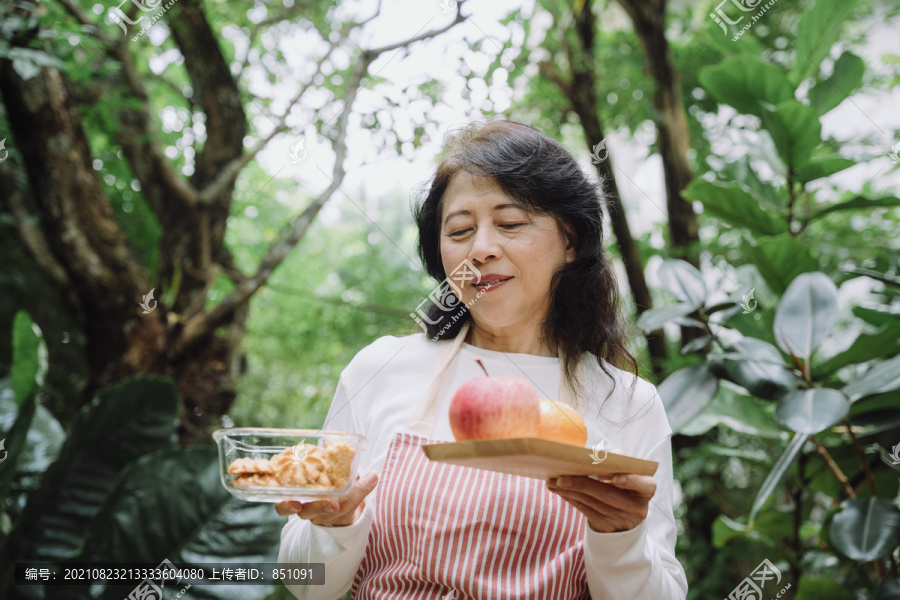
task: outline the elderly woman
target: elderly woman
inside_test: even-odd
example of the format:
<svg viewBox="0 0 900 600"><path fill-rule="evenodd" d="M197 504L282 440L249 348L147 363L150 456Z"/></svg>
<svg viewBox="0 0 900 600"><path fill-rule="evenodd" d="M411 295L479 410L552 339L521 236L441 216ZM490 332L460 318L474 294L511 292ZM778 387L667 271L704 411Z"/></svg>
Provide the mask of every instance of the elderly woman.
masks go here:
<svg viewBox="0 0 900 600"><path fill-rule="evenodd" d="M360 433L368 440L359 457L362 476L347 495L308 503L278 502L277 514L290 516L283 530L279 563L325 563L325 585L287 586L298 599L334 599L351 590L353 598L407 598L669 600L686 598L687 584L683 568L675 556L676 528L673 516L671 430L655 386L635 376L636 362L627 350L613 269L603 247L600 193L561 144L533 128L508 120L470 127L453 139L416 211L420 255L431 277L452 286L452 303L443 298L417 317L426 333L381 337L358 353L342 373L323 429ZM546 481L428 461L420 446L454 440L447 415L453 393L465 380L483 375L476 358L492 376L516 375L530 380L542 396L574 405L586 424L588 447L602 446L660 463L654 477L623 473L612 478L573 476Z"/></svg>

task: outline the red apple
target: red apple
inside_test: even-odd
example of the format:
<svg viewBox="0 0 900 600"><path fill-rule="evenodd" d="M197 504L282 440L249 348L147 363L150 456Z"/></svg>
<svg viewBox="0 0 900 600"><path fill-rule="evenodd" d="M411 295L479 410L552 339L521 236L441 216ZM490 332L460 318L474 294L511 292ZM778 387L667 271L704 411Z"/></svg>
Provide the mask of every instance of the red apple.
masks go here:
<svg viewBox="0 0 900 600"><path fill-rule="evenodd" d="M459 386L452 399L449 411L449 418L451 429L457 441L527 437L537 437L540 424L540 405L538 393L528 380L517 376L495 377L486 376L470 379ZM483 368L482 361L476 361Z"/></svg>

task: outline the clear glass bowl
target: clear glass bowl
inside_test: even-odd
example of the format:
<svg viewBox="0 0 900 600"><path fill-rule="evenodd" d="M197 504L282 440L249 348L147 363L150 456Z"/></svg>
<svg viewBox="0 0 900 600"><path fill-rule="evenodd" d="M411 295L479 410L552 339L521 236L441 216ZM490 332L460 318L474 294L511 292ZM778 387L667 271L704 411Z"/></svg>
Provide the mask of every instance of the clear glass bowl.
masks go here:
<svg viewBox="0 0 900 600"><path fill-rule="evenodd" d="M306 429L247 428L219 429L212 434L218 448L221 481L226 490L237 498L258 502L278 502L286 500L312 501L331 496L341 497L352 488L356 478L360 452L365 438L361 435L343 432ZM354 451L346 484L341 487L325 487L319 483L289 486L281 485L274 474L260 475L264 481L268 481L270 485L238 484L234 482L238 476L227 470L237 459L265 459L263 466L273 457L294 448L288 455L294 463L307 461L307 454L316 451L303 445L308 444L325 449L335 441L346 442ZM309 473L304 465L303 473Z"/></svg>

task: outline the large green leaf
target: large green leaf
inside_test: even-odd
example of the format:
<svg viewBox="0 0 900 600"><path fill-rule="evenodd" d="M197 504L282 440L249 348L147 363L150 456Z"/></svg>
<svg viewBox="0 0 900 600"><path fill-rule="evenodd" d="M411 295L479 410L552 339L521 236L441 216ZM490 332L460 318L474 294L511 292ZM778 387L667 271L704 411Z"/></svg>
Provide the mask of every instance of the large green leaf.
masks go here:
<svg viewBox="0 0 900 600"><path fill-rule="evenodd" d="M879 306L870 306L866 307L860 306L854 306L852 309L853 314L867 323L874 326L879 327L887 323L900 323L900 305L896 311L892 307L885 305Z"/></svg>
<svg viewBox="0 0 900 600"><path fill-rule="evenodd" d="M800 274L790 285L783 296L776 310L774 325L774 335L779 347L785 352L808 361L812 354L837 322L838 309L837 300L838 295L836 286L823 272Z"/></svg>
<svg viewBox="0 0 900 600"><path fill-rule="evenodd" d="M780 399L776 408L775 419L785 427L799 433L814 435L841 421L850 411L850 402L846 395L837 390L826 388L816 388L806 390L796 391Z"/></svg>
<svg viewBox="0 0 900 600"><path fill-rule="evenodd" d="M772 184L759 178L757 170L751 167L749 159L745 157L739 160L726 164L721 171L725 179L737 182L741 185L745 186L751 195L767 208L777 212L782 212L786 205L786 195Z"/></svg>
<svg viewBox="0 0 900 600"><path fill-rule="evenodd" d="M861 87L866 64L860 57L848 51L843 53L835 63L832 75L826 79L818 81L810 90L809 95L810 106L821 116L836 107L844 100Z"/></svg>
<svg viewBox="0 0 900 600"><path fill-rule="evenodd" d="M875 592L874 600L900 600L900 580L895 579L885 578L878 585Z"/></svg>
<svg viewBox="0 0 900 600"><path fill-rule="evenodd" d="M698 77L701 84L717 101L734 107L738 112L760 116L764 105L776 105L786 100L794 98L793 88L790 83L785 72L779 68L757 57L746 54L741 54L726 59L716 65L700 69Z"/></svg>
<svg viewBox="0 0 900 600"><path fill-rule="evenodd" d="M19 408L17 417L11 428L7 431L0 433L4 437L0 438L0 461L3 465L0 469L0 506L6 499L17 470L17 465L24 453L27 437L36 409L37 404L35 395L31 394Z"/></svg>
<svg viewBox="0 0 900 600"><path fill-rule="evenodd" d="M680 433L691 436L701 435L718 425L724 425L732 430L756 436L770 438L778 438L782 436L783 432L774 422L758 400L737 391L727 382L719 386L717 394L704 410L681 428Z"/></svg>
<svg viewBox="0 0 900 600"><path fill-rule="evenodd" d="M796 433L766 478L761 487L753 504L748 520L748 524L752 525L761 509L772 493L781 483L800 453L804 444L809 438L807 434Z"/></svg>
<svg viewBox="0 0 900 600"><path fill-rule="evenodd" d="M154 376L139 376L100 391L96 399L76 417L58 458L42 479L40 488L31 495L22 519L21 530L26 539L23 555L27 561L63 560L74 556L82 546L85 527L104 501L119 472L126 463L144 454L174 445L178 399L176 389L171 379Z"/></svg>
<svg viewBox="0 0 900 600"><path fill-rule="evenodd" d="M701 272L695 267L686 261L678 259L666 259L660 267L658 273L661 282L668 292L680 302L698 308L705 303L707 292L706 286Z"/></svg>
<svg viewBox="0 0 900 600"><path fill-rule="evenodd" d="M778 349L764 341L750 337L746 337L729 346L721 357L725 359L723 365L724 374L727 379L743 387L755 397L770 400L776 400L798 387L800 382L796 376L786 369L784 360Z"/></svg>
<svg viewBox="0 0 900 600"><path fill-rule="evenodd" d="M749 260L754 264L761 275L768 283L772 291L780 295L784 293L790 283L800 274L815 271L818 267L817 261L813 258L809 247L788 234L782 236L758 238L752 244L747 240L742 241L742 247Z"/></svg>
<svg viewBox="0 0 900 600"><path fill-rule="evenodd" d="M900 544L900 508L884 498L872 497L849 499L842 502L840 511L834 515L828 530L831 543L840 553L851 559L862 562L869 562L890 555Z"/></svg>
<svg viewBox="0 0 900 600"><path fill-rule="evenodd" d="M855 434L859 438L874 435L887 431L897 430L900 433L900 410L896 409L876 409L864 411L855 416L852 409L862 405L858 403L851 408L851 416L848 420Z"/></svg>
<svg viewBox="0 0 900 600"><path fill-rule="evenodd" d="M846 210L867 210L873 208L891 208L900 206L900 198L894 197L869 198L858 196L850 200L829 205L805 217L798 217L798 220L807 222L819 218L832 212Z"/></svg>
<svg viewBox="0 0 900 600"><path fill-rule="evenodd" d="M643 312L636 321L637 326L646 332L650 332L660 328L667 323L674 319L688 315L695 311L695 307L684 303L674 304L651 308Z"/></svg>
<svg viewBox="0 0 900 600"><path fill-rule="evenodd" d="M663 402L673 432L677 433L706 407L715 395L718 388L718 380L707 364L682 368L671 375L659 385L658 391Z"/></svg>
<svg viewBox="0 0 900 600"><path fill-rule="evenodd" d="M864 363L877 358L896 355L900 350L900 321L892 321L881 327L878 331L859 335L847 350L818 365L813 366L812 373L813 379L820 379L831 375L839 369L850 364Z"/></svg>
<svg viewBox="0 0 900 600"><path fill-rule="evenodd" d="M106 564L121 562L142 562L155 564L166 558L180 567L190 568L201 563L241 562L246 563L277 563L281 531L285 520L276 514L271 504L247 502L232 497L224 488L220 479L218 454L215 447L194 447L186 449L169 449L143 456L124 468L103 506L89 527L85 552L79 561ZM272 592L272 586L236 586L227 585L197 586L191 589L191 598L263 600ZM122 598L123 588L110 586L102 598Z"/></svg>
<svg viewBox="0 0 900 600"><path fill-rule="evenodd" d="M700 179L694 179L683 192L684 197L702 202L704 210L713 216L733 225L746 228L759 235L776 235L787 231L787 222L776 213L762 208L758 201L736 183L711 182Z"/></svg>
<svg viewBox="0 0 900 600"><path fill-rule="evenodd" d="M795 83L799 83L808 77L817 72L823 59L827 56L832 45L836 42L854 4L854 0L817 0L815 6L811 9L804 11L798 25L798 31L795 41L797 51L795 67L790 74Z"/></svg>
<svg viewBox="0 0 900 600"><path fill-rule="evenodd" d="M47 369L47 353L41 332L26 311L19 310L14 317L12 331L12 355L11 375L16 401L21 407L29 397L36 396L42 385Z"/></svg>
<svg viewBox="0 0 900 600"><path fill-rule="evenodd" d="M900 354L877 364L861 376L848 384L843 388L843 392L854 402L864 397L900 388Z"/></svg>
<svg viewBox="0 0 900 600"><path fill-rule="evenodd" d="M813 150L821 143L821 126L818 116L812 108L792 99L778 104L774 110L763 110L762 115L763 124L771 136L780 157L784 164L791 168L798 168L809 162Z"/></svg>
<svg viewBox="0 0 900 600"><path fill-rule="evenodd" d="M806 183L813 180L826 177L853 166L858 163L850 159L845 158L838 156L831 155L813 158L797 170L796 179L802 183Z"/></svg>

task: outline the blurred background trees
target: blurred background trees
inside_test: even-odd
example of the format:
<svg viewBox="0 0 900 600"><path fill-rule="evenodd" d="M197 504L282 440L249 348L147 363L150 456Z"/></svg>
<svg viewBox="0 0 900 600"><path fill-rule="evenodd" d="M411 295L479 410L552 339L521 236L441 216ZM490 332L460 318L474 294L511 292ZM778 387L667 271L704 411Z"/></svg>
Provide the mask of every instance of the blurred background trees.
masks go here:
<svg viewBox="0 0 900 600"><path fill-rule="evenodd" d="M900 530L894 445L900 444L898 182L897 87L900 53L892 36L900 9L884 1L778 0L753 22L763 2L646 2L585 0L487 6L449 1L392 6L361 2L229 2L178 0L141 34L164 4L149 2L108 6L84 0L17 1L0 6L0 250L0 375L0 435L9 458L0 464L0 535L5 567L15 560L56 560L273 558L281 522L268 506L233 502L218 485L208 434L228 425L321 427L341 369L359 349L382 335L417 332L410 314L433 286L416 261L410 206L449 128L496 114L534 125L563 142L609 191L609 248L617 261L644 376L658 385L675 434L679 555L688 570L691 598L724 598L765 558L780 568L796 598L861 598L893 598ZM162 505L191 517L162 536L139 509ZM151 464L170 474L171 485L132 504L132 490L159 487L149 473ZM233 523L256 524L252 548L235 536ZM285 590L240 588L241 593L285 597ZM791 343L805 331L819 342L804 348ZM211 552L207 537L233 541ZM208 588L209 597L228 597L229 589ZM35 587L16 594L44 597Z"/></svg>

